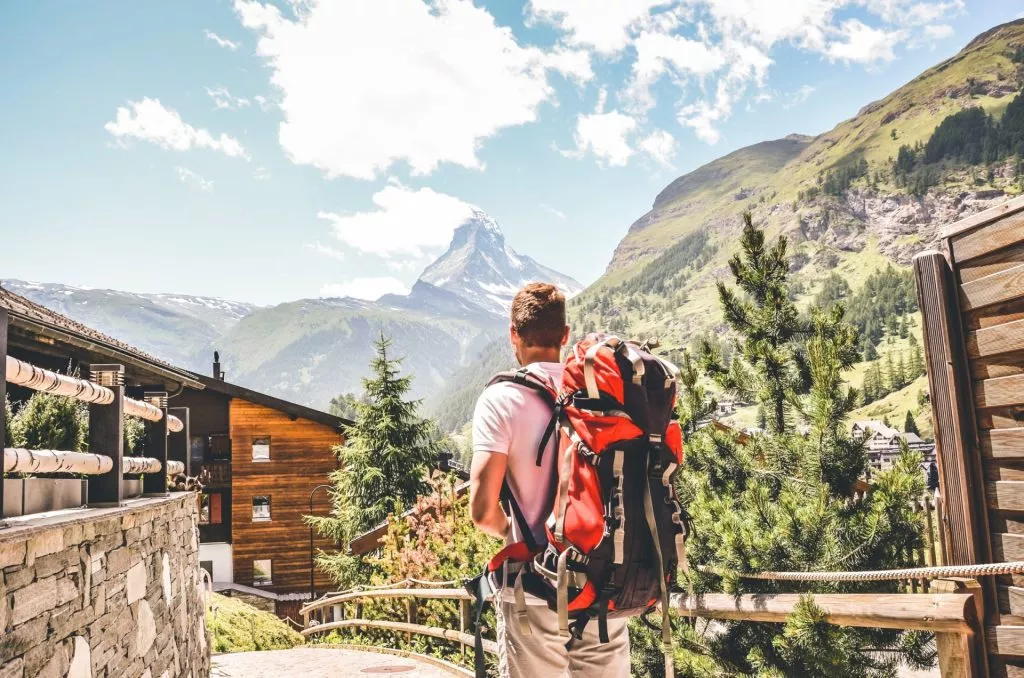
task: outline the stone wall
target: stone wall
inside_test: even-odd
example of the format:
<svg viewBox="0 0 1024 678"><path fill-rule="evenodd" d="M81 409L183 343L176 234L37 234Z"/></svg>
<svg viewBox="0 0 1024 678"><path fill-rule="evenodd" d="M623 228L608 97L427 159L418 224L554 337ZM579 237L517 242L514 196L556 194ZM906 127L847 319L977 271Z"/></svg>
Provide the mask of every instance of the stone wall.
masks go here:
<svg viewBox="0 0 1024 678"><path fill-rule="evenodd" d="M0 529L0 678L208 678L210 670L198 560L197 507L193 493L176 493L164 498L130 500L124 507L108 509L77 509L47 516L11 519L7 528Z"/></svg>

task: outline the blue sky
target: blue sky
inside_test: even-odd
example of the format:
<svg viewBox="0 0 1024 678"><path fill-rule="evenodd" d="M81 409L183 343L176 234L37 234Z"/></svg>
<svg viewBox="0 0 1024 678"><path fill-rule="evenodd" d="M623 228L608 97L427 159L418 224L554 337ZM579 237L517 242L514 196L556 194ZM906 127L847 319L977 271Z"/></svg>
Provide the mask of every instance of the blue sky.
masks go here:
<svg viewBox="0 0 1024 678"><path fill-rule="evenodd" d="M0 3L0 195L4 277L140 291L203 294L267 304L305 297L347 294L368 297L409 287L474 204L497 220L513 247L588 284L599 276L626 230L671 179L736 148L795 132L819 134L959 49L975 35L1024 12L1024 0L637 0L420 1L186 0L159 3L38 0L31 3Z"/></svg>

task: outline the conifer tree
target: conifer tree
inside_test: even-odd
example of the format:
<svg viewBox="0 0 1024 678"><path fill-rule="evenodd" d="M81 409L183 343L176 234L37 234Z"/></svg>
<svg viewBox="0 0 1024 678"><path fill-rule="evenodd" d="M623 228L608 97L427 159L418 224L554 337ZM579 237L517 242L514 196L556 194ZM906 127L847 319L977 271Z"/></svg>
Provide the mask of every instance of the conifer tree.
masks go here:
<svg viewBox="0 0 1024 678"><path fill-rule="evenodd" d="M734 593L896 591L897 583L804 583L743 579L734 573L769 570L858 570L908 566L907 550L922 544L921 520L909 507L925 486L918 453L905 452L891 468L873 475L875 490L859 502L848 502L855 483L868 469L864 443L852 440L846 419L857 403L858 393L844 384L841 375L859 358L857 332L845 322L842 303L826 311L817 308L806 325L786 305L785 240L765 250L763 233L747 217L742 237L742 254L730 264L734 277L744 296L721 284L720 298L728 325L738 335L736 359L747 363L754 378L753 391L768 414L768 431L742 444L736 435L706 426L689 438L687 464L679 484L695 523L690 550L696 590ZM693 666L692 654L714 659L718 671L701 675L806 676L812 678L890 678L901 661L917 667L935 660L924 636L887 630L835 627L821 623L821 613L809 594L784 626L746 622L725 622L723 631L695 642L687 630L681 630L677 666ZM726 370L710 356L702 356L710 376L720 381ZM796 420L808 422L811 431L806 437L796 432Z"/></svg>
<svg viewBox="0 0 1024 678"><path fill-rule="evenodd" d="M877 360L879 356L873 341L871 341L870 337L865 336L865 340L861 341L864 346L863 354L865 361L872 361Z"/></svg>
<svg viewBox="0 0 1024 678"><path fill-rule="evenodd" d="M411 376L400 376L400 360L389 356L391 341L382 334L375 343L376 356L371 361L371 377L363 379L364 397L358 402L355 424L346 430L345 444L335 449L341 467L331 474L333 507L330 516L310 516L306 518L323 536L331 538L343 546L341 553L321 555L317 563L341 584L345 584L357 566L345 553L352 538L384 521L387 517L413 505L420 494L426 490L429 470L440 448L433 422L418 415L419 401L406 399L411 383Z"/></svg>
<svg viewBox="0 0 1024 678"><path fill-rule="evenodd" d="M896 371L898 387L902 388L909 383L906 362L902 351L901 350L896 366Z"/></svg>
<svg viewBox="0 0 1024 678"><path fill-rule="evenodd" d="M904 426L904 433L913 433L919 435L921 434L918 428L915 420L911 411L909 409L906 415Z"/></svg>
<svg viewBox="0 0 1024 678"><path fill-rule="evenodd" d="M898 376L891 349L886 356L885 362L884 381L889 393L899 389L898 382Z"/></svg>

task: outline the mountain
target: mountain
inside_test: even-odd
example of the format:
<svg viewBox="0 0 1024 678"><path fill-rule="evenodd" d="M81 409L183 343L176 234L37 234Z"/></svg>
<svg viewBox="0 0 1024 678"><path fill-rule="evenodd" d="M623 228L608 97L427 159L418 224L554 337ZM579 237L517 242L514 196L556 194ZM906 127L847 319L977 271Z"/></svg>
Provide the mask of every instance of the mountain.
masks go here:
<svg viewBox="0 0 1024 678"><path fill-rule="evenodd" d="M478 209L455 231L449 249L426 269L407 295L386 295L374 302L348 298L304 299L264 308L206 297L163 294L151 295L10 280L3 283L8 289L176 364L206 374L214 350L220 350L222 367L230 381L307 405L326 408L333 397L345 392L359 392L373 354L373 343L382 333L391 338L393 355L404 356L403 369L413 376L413 395L421 398L435 395L486 346L506 332L508 310L515 290L536 279L556 283L571 297L583 288L575 280L541 265L509 246L496 222Z"/></svg>
<svg viewBox="0 0 1024 678"><path fill-rule="evenodd" d="M544 281L556 284L570 297L580 292L583 286L571 278L539 264L528 256L520 255L509 246L495 221L477 209L467 221L456 229L450 246L446 253L425 269L419 280L450 292L490 312L503 317L507 313L514 294L525 284L532 281Z"/></svg>
<svg viewBox="0 0 1024 678"><path fill-rule="evenodd" d="M913 255L934 243L939 227L996 204L1021 191L1024 163L1014 152L1024 147L1024 97L1012 105L1024 82L1024 21L1018 20L982 33L955 56L931 68L882 99L865 105L856 115L817 137L795 134L741 148L675 179L659 192L649 210L630 225L601 278L571 301L569 319L575 334L602 329L639 338L656 337L670 350L693 344L698 337L727 338L716 289L717 282L731 279L727 260L736 253L745 210L772 237L787 236L792 262L793 291L803 309L841 299L850 305L849 317L867 337L864 354L897 361L911 350L910 336L921 337L913 293L882 301L877 286L896 280L907 283L906 271ZM926 385L922 378L869 405L860 413L879 419L888 414L903 420L906 409L918 408ZM453 383L435 408L454 423L467 420L473 403L466 390ZM460 374L459 384L487 374L500 350L496 345ZM870 365L862 362L848 377L859 387ZM747 411L742 425L752 425L756 414ZM984 115L970 116L973 109L984 110ZM896 274L880 273L891 265Z"/></svg>
<svg viewBox="0 0 1024 678"><path fill-rule="evenodd" d="M556 283L570 296L582 288L574 279L542 266L509 246L496 222L481 211L477 211L455 230L449 249L425 270L408 295L386 295L373 302L348 299L302 300L255 311L228 331L217 343L230 380L299 402L325 407L332 397L344 392L359 392L373 351L373 342L382 332L392 339L394 355L404 356L403 370L414 376L413 393L416 397L434 396L491 341L504 334L513 293L526 282L541 280Z"/></svg>
<svg viewBox="0 0 1024 678"><path fill-rule="evenodd" d="M205 372L211 356L206 349L256 308L251 304L208 297L170 294L141 294L105 289L91 289L59 284L29 282L9 278L1 283L6 289L137 347L176 365Z"/></svg>

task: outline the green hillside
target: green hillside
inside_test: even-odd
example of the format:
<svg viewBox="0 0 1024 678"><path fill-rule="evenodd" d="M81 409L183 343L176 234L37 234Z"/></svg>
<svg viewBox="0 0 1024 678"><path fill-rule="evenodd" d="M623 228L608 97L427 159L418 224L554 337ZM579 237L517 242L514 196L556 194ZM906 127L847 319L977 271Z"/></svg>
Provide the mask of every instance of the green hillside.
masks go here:
<svg viewBox="0 0 1024 678"><path fill-rule="evenodd" d="M772 237L786 235L793 255L793 291L802 309L821 302L819 295L833 273L845 282L852 316L861 330L871 330L874 352L884 357L890 341L905 341L898 331L900 323L915 327L916 300L912 291L896 304L876 284L889 265L906 271L913 255L932 244L940 227L1020 193L1024 174L1024 96L1011 106L1024 84L1024 19L996 27L977 37L958 54L928 70L883 99L865 105L858 114L815 138L796 134L740 149L674 180L658 194L651 209L631 225L603 276L570 302L570 322L576 334L600 329L639 338L658 337L665 348L689 347L703 333L726 337L715 285L728 276L728 259L735 253L744 210ZM901 387L857 413L902 421L910 404L917 402L919 388ZM449 421L470 416L467 393L450 393L438 408ZM868 366L863 364L850 377L859 386ZM868 309L883 308L888 316L875 316L868 328ZM742 417L756 420L756 413L740 413ZM972 108L982 112L956 115Z"/></svg>

